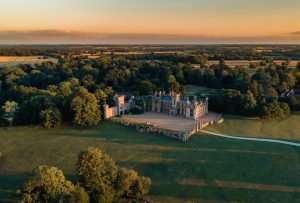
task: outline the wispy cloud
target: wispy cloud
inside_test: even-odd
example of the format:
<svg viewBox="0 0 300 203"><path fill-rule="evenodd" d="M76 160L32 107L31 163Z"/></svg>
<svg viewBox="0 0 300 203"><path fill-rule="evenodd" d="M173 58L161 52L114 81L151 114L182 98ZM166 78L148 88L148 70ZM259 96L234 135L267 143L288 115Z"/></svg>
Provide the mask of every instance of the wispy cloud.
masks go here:
<svg viewBox="0 0 300 203"><path fill-rule="evenodd" d="M279 43L287 44L300 43L300 32L293 32L288 35L272 36L244 36L240 37L234 36L229 37L217 36L195 35L164 34L140 34L134 33L116 34L106 33L84 32L73 31L51 30L33 30L31 31L4 31L0 32L0 44L133 44L148 44L152 43L171 44L214 44L233 43L237 44L248 43L274 43L281 44Z"/></svg>
<svg viewBox="0 0 300 203"><path fill-rule="evenodd" d="M292 35L300 36L300 31L298 31L290 33Z"/></svg>

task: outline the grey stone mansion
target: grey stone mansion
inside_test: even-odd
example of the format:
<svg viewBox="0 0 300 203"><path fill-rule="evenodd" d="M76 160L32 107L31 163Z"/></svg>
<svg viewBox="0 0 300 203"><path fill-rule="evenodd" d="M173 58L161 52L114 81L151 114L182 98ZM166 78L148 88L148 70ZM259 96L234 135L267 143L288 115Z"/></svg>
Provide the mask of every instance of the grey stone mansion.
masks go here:
<svg viewBox="0 0 300 203"><path fill-rule="evenodd" d="M146 110L149 111L167 114L171 116L181 116L190 119L197 120L199 119L208 113L208 97L203 100L198 100L196 96L191 100L190 100L182 95L172 92L170 94L166 94L161 92L158 93L156 92L151 95L143 98L146 100ZM104 106L104 118L108 119L114 116L122 115L126 112L128 112L133 108L135 108L135 101L134 103L135 98L133 97L126 102L125 101L125 95L115 95L114 99L116 104L116 106L109 108L108 104Z"/></svg>

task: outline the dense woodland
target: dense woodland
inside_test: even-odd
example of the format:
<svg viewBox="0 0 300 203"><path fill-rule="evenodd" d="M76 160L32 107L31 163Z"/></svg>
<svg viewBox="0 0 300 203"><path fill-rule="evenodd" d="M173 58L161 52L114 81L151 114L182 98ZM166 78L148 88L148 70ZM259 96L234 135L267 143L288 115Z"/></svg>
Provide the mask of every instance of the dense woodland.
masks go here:
<svg viewBox="0 0 300 203"><path fill-rule="evenodd" d="M288 68L289 61L280 65L273 64L272 59L268 59L261 63L259 67L252 63L249 67L239 67L231 68L227 66L225 60L220 60L219 64L210 66L206 64L209 56L198 54L155 54L151 53L148 60L141 59L141 56L127 55L103 55L96 59L89 59L85 56L57 56L59 63L47 62L34 66L25 64L17 67L1 67L0 72L0 88L1 126L40 124L46 127L57 127L65 123L83 126L96 125L101 119L101 112L104 104L114 105L113 100L114 93L132 93L136 95L148 95L155 91L172 89L178 92L185 92L185 85L192 85L208 87L218 89L218 94L210 95L210 109L221 113L260 117L265 119L278 118L300 109L299 103L295 97L280 98L280 94L287 89L300 88L300 65L296 68ZM191 64L200 64L200 68L196 68ZM249 70L255 73L250 74Z"/></svg>

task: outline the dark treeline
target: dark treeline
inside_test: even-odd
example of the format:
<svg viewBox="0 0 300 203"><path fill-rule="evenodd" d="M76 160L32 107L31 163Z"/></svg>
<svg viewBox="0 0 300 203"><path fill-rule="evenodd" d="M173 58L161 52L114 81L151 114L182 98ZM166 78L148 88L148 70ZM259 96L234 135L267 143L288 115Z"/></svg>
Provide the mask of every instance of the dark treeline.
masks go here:
<svg viewBox="0 0 300 203"><path fill-rule="evenodd" d="M144 53L131 55L126 56L138 60L167 60L172 61L174 60L173 55L183 54L187 58L191 55L206 55L209 60L219 60L223 59L228 60L263 60L267 58L272 58L275 60L285 60L289 59L296 60L300 60L300 51L299 46L293 45L214 45L20 45L16 46L10 45L0 45L0 56L35 56L40 55L44 56L75 55L80 55L81 53L97 55L107 52L113 53L115 52L119 52L124 54L132 52ZM189 62L193 63L193 61L188 61L181 57L182 62Z"/></svg>
<svg viewBox="0 0 300 203"><path fill-rule="evenodd" d="M82 57L68 57L60 58L58 64L51 62L45 62L39 65L32 66L28 65L21 65L17 67L3 67L0 71L0 89L1 125L16 125L41 124L46 127L56 127L65 122L77 125L88 126L97 124L101 118L101 109L104 104L114 105L113 100L114 93L121 92L128 92L141 95L147 95L154 91L171 89L181 93L185 91L184 85L192 85L203 86L220 89L219 94L210 97L210 109L220 112L250 116L258 116L264 118L277 118L289 113L291 110L299 110L299 102L293 97L281 98L280 93L286 89L299 88L299 75L300 67L294 69L288 68L287 64L277 65L271 62L266 64L263 68L250 67L256 71L254 75L250 75L246 67L229 68L223 59L219 64L209 67L205 64L207 57L200 55L190 57L200 63L200 68L193 67L190 62L185 63L179 62L183 58L174 56L173 61L139 61L131 60L124 56L111 55L101 57L97 59L86 59Z"/></svg>
<svg viewBox="0 0 300 203"><path fill-rule="evenodd" d="M33 48L21 47L0 47L0 56L46 56L50 57L59 58L59 56L68 55L80 55L84 49L75 49L71 47L66 47L60 48L55 46L37 47L34 46Z"/></svg>

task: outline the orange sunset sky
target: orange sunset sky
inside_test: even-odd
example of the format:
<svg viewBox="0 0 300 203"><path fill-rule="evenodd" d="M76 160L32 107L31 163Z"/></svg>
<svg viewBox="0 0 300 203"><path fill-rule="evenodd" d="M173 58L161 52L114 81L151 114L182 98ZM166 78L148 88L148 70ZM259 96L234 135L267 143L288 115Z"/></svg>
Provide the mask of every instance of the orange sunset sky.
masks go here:
<svg viewBox="0 0 300 203"><path fill-rule="evenodd" d="M145 43L225 43L300 43L300 0L294 0L177 0L112 0L108 1L104 0L0 0L0 44L27 43L31 44L48 43Z"/></svg>

